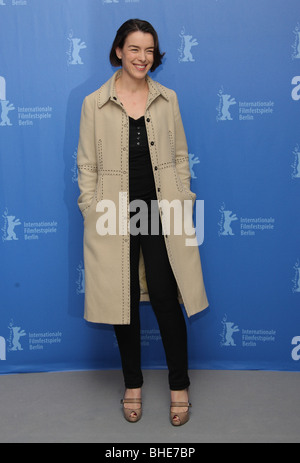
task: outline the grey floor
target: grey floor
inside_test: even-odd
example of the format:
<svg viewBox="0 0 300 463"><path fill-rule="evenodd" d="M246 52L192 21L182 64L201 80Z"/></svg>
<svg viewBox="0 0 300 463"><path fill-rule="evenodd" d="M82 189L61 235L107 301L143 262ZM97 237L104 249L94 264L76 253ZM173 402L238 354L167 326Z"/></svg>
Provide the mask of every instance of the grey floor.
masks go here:
<svg viewBox="0 0 300 463"><path fill-rule="evenodd" d="M120 399L123 394L123 383L120 371L102 371L39 373L0 376L0 443L178 443L300 443L300 373L290 372L232 371L191 370L190 375L191 380L190 399L193 405L191 419L185 426L177 428L171 426L168 416L169 394L167 383L167 372L163 370L145 370L144 375L143 397L144 409L142 420L134 424L125 421L121 412Z"/></svg>

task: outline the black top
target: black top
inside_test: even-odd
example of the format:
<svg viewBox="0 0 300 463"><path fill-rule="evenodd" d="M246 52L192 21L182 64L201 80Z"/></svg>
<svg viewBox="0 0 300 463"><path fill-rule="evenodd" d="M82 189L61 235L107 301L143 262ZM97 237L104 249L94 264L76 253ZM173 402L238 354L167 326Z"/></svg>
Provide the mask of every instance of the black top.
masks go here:
<svg viewBox="0 0 300 463"><path fill-rule="evenodd" d="M154 179L151 161L147 135L144 116L136 120L130 117L129 118L129 191L130 201L137 199L147 200L156 199L156 192Z"/></svg>

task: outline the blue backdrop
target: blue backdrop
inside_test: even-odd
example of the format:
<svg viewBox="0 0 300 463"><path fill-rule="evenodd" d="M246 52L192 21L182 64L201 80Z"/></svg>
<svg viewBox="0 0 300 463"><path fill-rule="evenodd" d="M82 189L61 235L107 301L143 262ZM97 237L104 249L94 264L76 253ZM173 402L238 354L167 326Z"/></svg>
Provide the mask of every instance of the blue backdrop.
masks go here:
<svg viewBox="0 0 300 463"><path fill-rule="evenodd" d="M300 370L300 15L299 0L142 0L0 0L0 188L1 258L0 369L2 373L79 369L120 368L120 361L112 326L90 324L83 320L84 274L82 247L83 220L77 206L78 193L76 159L81 105L85 96L100 87L114 72L108 61L109 50L117 29L126 19L136 17L150 21L158 31L162 50L166 52L164 64L151 76L177 92L188 141L193 190L204 203L204 240L200 247L205 281L211 307L203 313L188 320L190 368ZM141 304L143 368L165 368L165 359L157 325L150 304Z"/></svg>

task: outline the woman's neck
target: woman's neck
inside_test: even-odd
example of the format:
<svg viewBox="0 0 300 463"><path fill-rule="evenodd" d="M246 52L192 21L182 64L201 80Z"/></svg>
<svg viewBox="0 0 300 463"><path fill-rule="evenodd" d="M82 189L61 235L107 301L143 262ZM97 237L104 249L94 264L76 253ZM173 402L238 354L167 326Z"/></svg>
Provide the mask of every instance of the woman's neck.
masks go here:
<svg viewBox="0 0 300 463"><path fill-rule="evenodd" d="M145 114L146 107L147 103L149 90L148 85L146 79L137 80L131 79L125 73L119 77L115 84L118 97L126 111L129 116L135 119L138 119Z"/></svg>
<svg viewBox="0 0 300 463"><path fill-rule="evenodd" d="M117 92L122 93L126 92L127 93L131 93L133 94L139 92L143 92L148 91L148 85L146 79L133 79L129 76L122 72L119 78L117 79L116 84L116 88Z"/></svg>

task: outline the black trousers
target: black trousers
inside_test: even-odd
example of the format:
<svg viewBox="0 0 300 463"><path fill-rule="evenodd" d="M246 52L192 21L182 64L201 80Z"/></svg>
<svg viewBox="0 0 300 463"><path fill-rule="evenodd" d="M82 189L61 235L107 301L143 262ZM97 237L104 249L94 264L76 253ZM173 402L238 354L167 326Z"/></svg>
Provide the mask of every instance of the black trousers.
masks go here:
<svg viewBox="0 0 300 463"><path fill-rule="evenodd" d="M177 296L177 285L169 261L162 232L161 223L159 223L159 234L144 234L130 235L130 266L131 288L131 325L115 325L114 328L120 352L125 385L126 388L140 388L143 383L143 377L141 369L140 315L139 310L140 293L139 278L139 265L140 247L142 251L145 264L146 278L151 304L157 319L164 348L169 372L169 385L171 390L183 390L189 386L188 367L187 334L185 320ZM151 232L151 213L148 217L148 231Z"/></svg>

